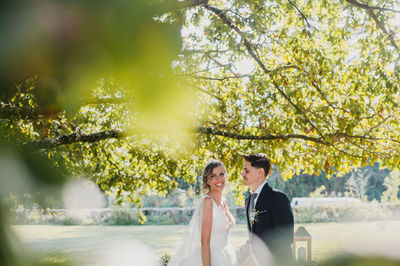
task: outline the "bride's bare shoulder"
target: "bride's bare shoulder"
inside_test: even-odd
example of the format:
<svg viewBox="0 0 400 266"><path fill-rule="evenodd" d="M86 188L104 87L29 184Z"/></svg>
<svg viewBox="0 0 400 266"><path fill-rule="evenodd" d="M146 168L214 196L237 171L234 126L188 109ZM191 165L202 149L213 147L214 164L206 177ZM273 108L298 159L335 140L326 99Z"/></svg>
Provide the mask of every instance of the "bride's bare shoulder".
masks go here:
<svg viewBox="0 0 400 266"><path fill-rule="evenodd" d="M212 204L212 200L211 196L210 196L206 194L206 195L203 196L204 204Z"/></svg>
<svg viewBox="0 0 400 266"><path fill-rule="evenodd" d="M204 197L203 200L202 209L203 207L203 212L205 213L209 213L211 215L213 207L213 202L211 197Z"/></svg>

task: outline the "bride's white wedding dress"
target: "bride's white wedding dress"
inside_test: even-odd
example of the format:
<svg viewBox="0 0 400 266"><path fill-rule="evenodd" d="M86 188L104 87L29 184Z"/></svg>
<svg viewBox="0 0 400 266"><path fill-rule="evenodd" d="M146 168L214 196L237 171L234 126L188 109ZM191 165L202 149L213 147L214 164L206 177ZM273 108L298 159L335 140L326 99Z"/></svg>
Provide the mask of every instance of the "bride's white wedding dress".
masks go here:
<svg viewBox="0 0 400 266"><path fill-rule="evenodd" d="M227 217L223 208L218 207L216 203L213 200L213 211L212 228L210 241L211 263L212 266L234 266L238 265L237 262L235 252L229 242L229 231L235 223L235 221L231 213L228 211L231 221ZM177 247L168 264L168 266L202 266L201 251L201 234L204 198L211 196L205 195L200 200L193 214L192 218L180 244Z"/></svg>

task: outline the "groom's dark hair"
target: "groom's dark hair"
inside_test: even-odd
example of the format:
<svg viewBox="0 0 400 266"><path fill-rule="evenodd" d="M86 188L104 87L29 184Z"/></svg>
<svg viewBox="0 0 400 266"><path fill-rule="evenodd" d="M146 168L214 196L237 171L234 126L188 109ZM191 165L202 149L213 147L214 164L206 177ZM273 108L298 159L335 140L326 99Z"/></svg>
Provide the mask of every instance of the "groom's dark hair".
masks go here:
<svg viewBox="0 0 400 266"><path fill-rule="evenodd" d="M270 160L265 153L254 153L253 154L247 155L243 155L244 159L249 162L252 167L259 168L263 168L265 173L265 176L268 176L270 172L271 168L271 164Z"/></svg>

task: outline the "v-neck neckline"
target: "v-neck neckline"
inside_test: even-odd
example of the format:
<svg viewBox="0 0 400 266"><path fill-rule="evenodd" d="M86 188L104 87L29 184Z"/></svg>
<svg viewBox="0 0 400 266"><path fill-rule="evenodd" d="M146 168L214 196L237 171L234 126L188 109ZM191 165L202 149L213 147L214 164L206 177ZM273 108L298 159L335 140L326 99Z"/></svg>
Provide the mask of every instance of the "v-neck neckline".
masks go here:
<svg viewBox="0 0 400 266"><path fill-rule="evenodd" d="M219 207L212 197L213 196L207 195L208 196L209 196L217 208L218 209L222 211L227 220L229 224L232 224L233 223L233 219L232 218L230 219L227 214L225 210L224 206ZM222 202L222 199L221 200Z"/></svg>
<svg viewBox="0 0 400 266"><path fill-rule="evenodd" d="M224 206L220 205L222 206L218 206L218 205L214 200L213 198L212 200L213 202L217 208L217 209L221 209L219 210L224 211Z"/></svg>
<svg viewBox="0 0 400 266"><path fill-rule="evenodd" d="M222 204L223 199L221 196L221 206L217 206L219 205L217 204L212 196L208 194L205 195L209 197L210 197L215 205L218 207L216 208L223 210L224 208Z"/></svg>

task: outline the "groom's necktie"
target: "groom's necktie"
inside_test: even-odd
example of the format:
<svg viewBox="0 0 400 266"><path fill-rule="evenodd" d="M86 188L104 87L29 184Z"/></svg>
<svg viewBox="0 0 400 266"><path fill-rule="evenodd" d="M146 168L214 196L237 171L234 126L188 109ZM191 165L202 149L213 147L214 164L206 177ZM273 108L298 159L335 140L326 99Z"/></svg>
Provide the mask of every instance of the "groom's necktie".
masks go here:
<svg viewBox="0 0 400 266"><path fill-rule="evenodd" d="M254 209L255 207L255 200L258 194L259 193L251 193L250 200L250 209Z"/></svg>

